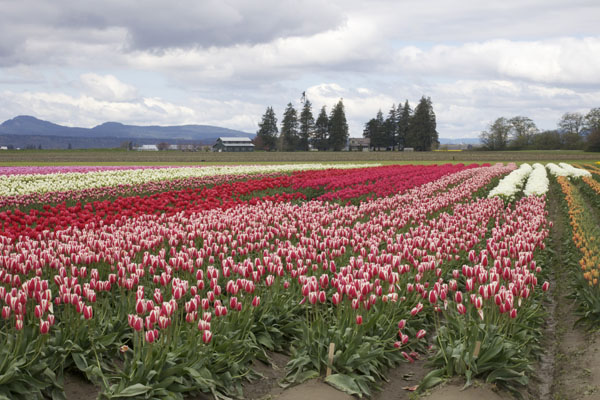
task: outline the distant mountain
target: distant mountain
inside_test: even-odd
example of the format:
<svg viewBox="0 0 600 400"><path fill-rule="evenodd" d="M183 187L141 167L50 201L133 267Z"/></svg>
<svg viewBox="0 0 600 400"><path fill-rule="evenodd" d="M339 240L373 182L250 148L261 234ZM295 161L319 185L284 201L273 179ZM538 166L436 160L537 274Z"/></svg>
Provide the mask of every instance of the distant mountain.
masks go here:
<svg viewBox="0 0 600 400"><path fill-rule="evenodd" d="M470 144L475 145L480 144L480 139L478 138L439 138L440 144Z"/></svg>
<svg viewBox="0 0 600 400"><path fill-rule="evenodd" d="M206 125L158 126L148 126L126 125L116 122L107 122L92 128L68 127L41 120L31 116L19 116L0 124L0 145L11 145L16 147L37 146L42 145L43 148L66 148L70 143L73 148L117 147L122 141L131 141L137 144L155 144L161 142L166 142L171 144L192 143L211 145L221 136L234 137L248 137L253 138L256 134L221 127Z"/></svg>

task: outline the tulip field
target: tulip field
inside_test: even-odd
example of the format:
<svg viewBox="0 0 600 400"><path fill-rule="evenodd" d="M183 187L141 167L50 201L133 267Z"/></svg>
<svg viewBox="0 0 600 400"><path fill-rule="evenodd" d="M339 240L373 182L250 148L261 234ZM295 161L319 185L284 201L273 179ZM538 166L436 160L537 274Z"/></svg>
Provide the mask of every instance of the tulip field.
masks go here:
<svg viewBox="0 0 600 400"><path fill-rule="evenodd" d="M273 352L290 355L281 385L288 387L317 377L345 393L368 398L380 388L390 368L427 357L429 372L419 384L422 391L456 375L464 378L468 386L477 378L516 393L532 379L540 353L553 265L549 242L553 224L547 208L548 196L558 196L577 263L571 266L578 312L589 326L600 323L600 165L524 164L365 165L348 163L193 167L0 167L0 399L65 399L64 383L66 374L77 374L99 389L99 398L185 399L203 392L217 399L244 398L243 383L262 378L252 367L255 359L268 363Z"/></svg>

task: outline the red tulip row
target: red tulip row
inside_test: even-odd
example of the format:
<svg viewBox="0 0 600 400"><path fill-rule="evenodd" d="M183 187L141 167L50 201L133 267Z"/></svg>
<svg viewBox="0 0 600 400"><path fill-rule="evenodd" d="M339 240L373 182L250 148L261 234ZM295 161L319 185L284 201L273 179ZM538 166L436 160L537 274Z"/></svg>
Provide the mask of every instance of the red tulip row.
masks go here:
<svg viewBox="0 0 600 400"><path fill-rule="evenodd" d="M339 188L341 184L350 180L354 182L352 191L335 192L332 196L343 199L370 193L382 193L401 192L415 186L438 178L443 175L471 167L460 165L448 165L441 167L433 166L418 168L411 166L391 166L363 169L316 171L305 171L291 175L271 176L263 176L258 179L240 181L237 176L212 179L201 178L182 182L198 188L161 192L148 196L119 197L115 200L94 201L69 207L64 202L56 206L44 205L42 209L32 209L26 213L17 209L0 212L0 223L6 237L15 238L22 236L34 237L46 230L60 230L70 226L76 226L81 229L90 224L111 224L123 217L129 218L133 216L156 213L174 214L183 211L189 214L214 208L226 209L248 201L252 203L265 200L280 202L306 198L301 189L314 188L319 178L329 189ZM182 181L171 183L157 182L141 185L144 191L155 191L169 185L181 186ZM96 192L111 197L118 195L122 187L102 188ZM326 184L322 179L329 172L331 180ZM274 194L267 196L261 191L276 190ZM76 196L78 192L70 194L65 192L64 197ZM240 200L241 196L250 196L250 200ZM286 188L292 188L292 192L281 191ZM258 197L252 197L254 193L258 193Z"/></svg>

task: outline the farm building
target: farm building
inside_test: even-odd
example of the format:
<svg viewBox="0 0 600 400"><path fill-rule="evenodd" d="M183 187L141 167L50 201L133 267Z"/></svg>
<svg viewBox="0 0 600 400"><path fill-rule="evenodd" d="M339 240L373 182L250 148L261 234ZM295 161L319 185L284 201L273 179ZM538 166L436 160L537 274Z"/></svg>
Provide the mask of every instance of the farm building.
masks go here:
<svg viewBox="0 0 600 400"><path fill-rule="evenodd" d="M157 145L153 144L146 144L135 148L135 150L140 151L158 151L158 149Z"/></svg>
<svg viewBox="0 0 600 400"><path fill-rule="evenodd" d="M370 143L370 138L349 138L348 147L349 151L369 151Z"/></svg>
<svg viewBox="0 0 600 400"><path fill-rule="evenodd" d="M218 152L245 152L254 150L254 145L250 138L244 137L219 137L216 142L213 146L213 151Z"/></svg>

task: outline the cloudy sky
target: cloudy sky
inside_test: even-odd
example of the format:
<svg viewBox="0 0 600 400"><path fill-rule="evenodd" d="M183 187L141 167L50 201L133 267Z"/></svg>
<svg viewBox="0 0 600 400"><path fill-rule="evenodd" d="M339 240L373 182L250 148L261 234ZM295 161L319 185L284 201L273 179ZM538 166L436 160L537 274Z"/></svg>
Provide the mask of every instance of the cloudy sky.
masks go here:
<svg viewBox="0 0 600 400"><path fill-rule="evenodd" d="M391 106L407 99L414 107L422 95L431 96L441 138L475 137L497 117L528 116L542 129L553 129L563 112L585 112L600 105L600 2L596 0L407 1L401 0L208 0L148 1L106 0L93 2L77 0L38 1L32 0L0 0L0 122L23 113L70 126L91 127L106 121L148 125L211 124L254 133L267 106L273 106L280 120L288 101L299 107L301 94L305 91L316 115L323 104L329 110L342 97L352 136L361 136L364 123L382 109L385 115Z"/></svg>

